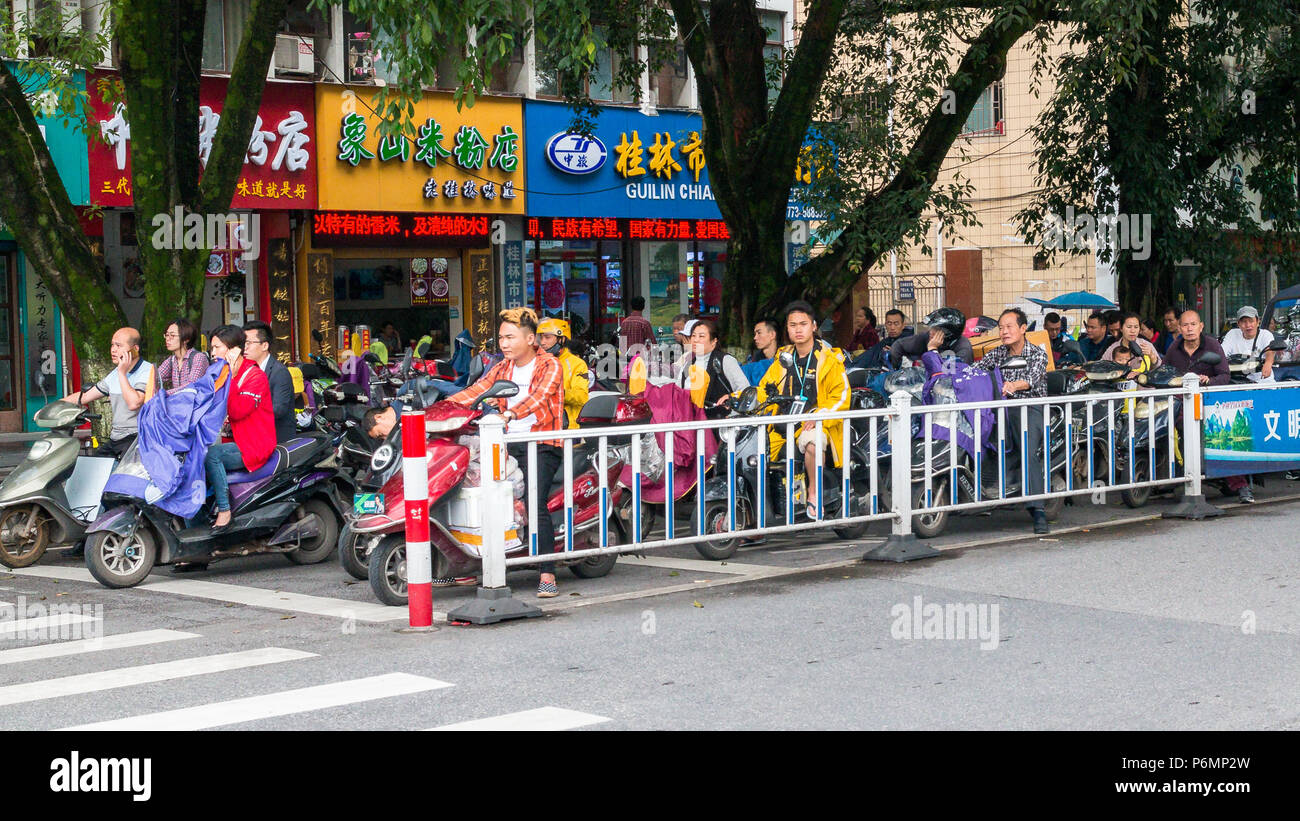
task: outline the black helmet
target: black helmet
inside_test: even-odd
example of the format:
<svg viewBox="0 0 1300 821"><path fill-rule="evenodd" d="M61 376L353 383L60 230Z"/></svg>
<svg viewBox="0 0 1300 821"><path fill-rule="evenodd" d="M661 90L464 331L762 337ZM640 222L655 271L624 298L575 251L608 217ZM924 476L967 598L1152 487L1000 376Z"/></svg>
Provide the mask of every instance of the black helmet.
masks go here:
<svg viewBox="0 0 1300 821"><path fill-rule="evenodd" d="M964 314L960 310L950 307L942 307L932 312L923 319L923 323L931 330L942 330L944 334L944 345L950 345L964 333L966 321Z"/></svg>

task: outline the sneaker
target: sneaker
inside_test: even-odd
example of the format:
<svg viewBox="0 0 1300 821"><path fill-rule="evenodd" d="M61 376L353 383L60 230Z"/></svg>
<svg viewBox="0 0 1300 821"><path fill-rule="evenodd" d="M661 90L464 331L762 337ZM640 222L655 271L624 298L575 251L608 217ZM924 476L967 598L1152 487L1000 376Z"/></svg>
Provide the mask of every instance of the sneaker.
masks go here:
<svg viewBox="0 0 1300 821"><path fill-rule="evenodd" d="M1249 486L1245 486L1239 490L1239 502L1242 504L1251 504L1255 503L1255 499Z"/></svg>
<svg viewBox="0 0 1300 821"><path fill-rule="evenodd" d="M1033 530L1035 534L1040 535L1050 534L1050 530L1045 512L1040 509L1032 510L1033 524Z"/></svg>
<svg viewBox="0 0 1300 821"><path fill-rule="evenodd" d="M1300 471L1296 471L1288 471L1285 475L1285 479L1291 481L1300 480Z"/></svg>
<svg viewBox="0 0 1300 821"><path fill-rule="evenodd" d="M553 598L558 596L558 585L554 582L539 582L537 598Z"/></svg>

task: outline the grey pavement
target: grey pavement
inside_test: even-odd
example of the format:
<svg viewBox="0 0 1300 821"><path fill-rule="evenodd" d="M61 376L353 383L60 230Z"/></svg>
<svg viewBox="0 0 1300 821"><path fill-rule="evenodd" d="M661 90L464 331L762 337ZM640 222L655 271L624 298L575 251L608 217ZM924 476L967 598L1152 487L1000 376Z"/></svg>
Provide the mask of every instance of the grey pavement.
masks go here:
<svg viewBox="0 0 1300 821"><path fill-rule="evenodd" d="M744 552L730 574L694 569L691 549L653 554L661 565L619 565L609 578L586 583L561 576L563 595L542 618L487 627L443 627L432 634L400 634L394 622L353 621L138 589L113 592L85 582L0 573L0 600L103 606L103 631L110 635L160 629L186 631L194 638L5 664L4 651L49 641L0 638L0 728L54 729L394 673L427 677L453 686L247 721L219 707L219 726L240 729L423 729L554 706L600 717L591 730L776 728L929 729L1300 729L1300 557L1295 532L1300 506L1295 500L1229 510L1229 516L1207 521L1141 520L1103 528L1104 522L1158 513L1165 501L1141 510L1081 505L1065 514L1091 523L1041 540L1030 537L1022 510L960 520L941 557L906 565L852 562L872 538L849 547L803 539ZM309 652L313 657L32 700L53 679L189 659L266 648ZM366 584L348 584L332 562L302 569L273 556L225 564L225 573L199 574L211 581L372 602ZM918 596L923 606L966 607L997 618L996 638L896 638ZM511 574L516 593L529 601L535 575ZM765 576L749 569L756 564L792 571L797 562L804 572ZM470 591L434 591L439 610ZM1276 496L1295 486L1273 482L1265 490Z"/></svg>

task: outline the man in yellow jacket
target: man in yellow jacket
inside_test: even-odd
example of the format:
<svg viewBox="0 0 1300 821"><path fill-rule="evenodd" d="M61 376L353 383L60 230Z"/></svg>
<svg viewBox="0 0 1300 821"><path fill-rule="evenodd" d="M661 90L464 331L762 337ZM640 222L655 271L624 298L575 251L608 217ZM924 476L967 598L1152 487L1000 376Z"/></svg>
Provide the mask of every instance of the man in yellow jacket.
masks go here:
<svg viewBox="0 0 1300 821"><path fill-rule="evenodd" d="M801 396L819 412L846 410L850 407L851 392L846 378L843 352L816 336L817 327L811 306L805 302L797 301L788 306L786 312L787 335L793 344L779 349L771 365L758 382L758 398L760 405L772 395ZM809 516L815 518L817 505L815 472L827 444L831 447L833 463L836 467L842 465L843 424L842 420L824 421L820 438L815 421L801 424L796 437L796 445L804 454ZM782 458L785 442L783 435L774 430L770 434L770 459L776 460ZM795 361L789 370L781 365L780 360L782 352L789 352Z"/></svg>
<svg viewBox="0 0 1300 821"><path fill-rule="evenodd" d="M577 415L588 399L588 368L585 362L568 349L567 342L570 337L570 329L568 321L551 318L546 318L539 323L537 333L540 347L558 358L562 366L563 374L563 402L568 428L577 428Z"/></svg>

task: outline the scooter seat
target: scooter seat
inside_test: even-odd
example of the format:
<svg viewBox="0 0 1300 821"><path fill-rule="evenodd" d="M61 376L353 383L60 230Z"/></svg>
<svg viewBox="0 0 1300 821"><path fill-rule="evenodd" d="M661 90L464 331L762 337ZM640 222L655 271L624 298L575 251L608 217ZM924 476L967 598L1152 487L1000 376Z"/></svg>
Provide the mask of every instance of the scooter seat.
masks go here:
<svg viewBox="0 0 1300 821"><path fill-rule="evenodd" d="M228 485L244 484L261 480L274 475L288 462L289 457L283 446L277 446L266 463L254 471L231 471L227 473L227 481Z"/></svg>

